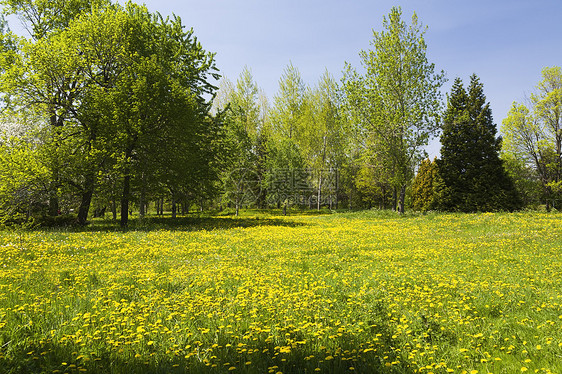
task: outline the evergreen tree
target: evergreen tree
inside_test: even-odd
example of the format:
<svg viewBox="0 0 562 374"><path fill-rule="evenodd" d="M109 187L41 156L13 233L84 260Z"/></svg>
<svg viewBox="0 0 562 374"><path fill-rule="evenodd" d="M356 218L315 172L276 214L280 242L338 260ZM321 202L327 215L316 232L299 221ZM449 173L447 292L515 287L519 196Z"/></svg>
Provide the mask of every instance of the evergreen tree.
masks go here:
<svg viewBox="0 0 562 374"><path fill-rule="evenodd" d="M427 211L433 209L434 205L434 200L437 168L436 163L428 159L424 159L421 163L417 174L412 185L412 208L417 211Z"/></svg>
<svg viewBox="0 0 562 374"><path fill-rule="evenodd" d="M519 208L521 203L514 186L513 182L506 172L499 156L502 141L501 137L496 137L496 127L493 122L491 110L483 92L483 86L476 75L472 75L468 91L464 89L461 79L457 78L454 82L445 117L443 131L441 138L441 160L437 160L439 180L437 195L438 206L441 210L470 212L481 211L514 210Z"/></svg>

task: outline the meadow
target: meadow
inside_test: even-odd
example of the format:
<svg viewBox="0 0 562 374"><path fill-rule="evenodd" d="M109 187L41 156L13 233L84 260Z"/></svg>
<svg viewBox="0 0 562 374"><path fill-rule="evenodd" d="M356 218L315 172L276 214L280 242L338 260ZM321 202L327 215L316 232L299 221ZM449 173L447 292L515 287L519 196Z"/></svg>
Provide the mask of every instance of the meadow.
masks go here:
<svg viewBox="0 0 562 374"><path fill-rule="evenodd" d="M0 372L15 373L389 373L562 373L562 216L556 213L440 214L398 216L390 212L368 212L285 216L254 212L242 217L190 217L147 220L124 232L108 221L97 221L83 229L0 231Z"/></svg>

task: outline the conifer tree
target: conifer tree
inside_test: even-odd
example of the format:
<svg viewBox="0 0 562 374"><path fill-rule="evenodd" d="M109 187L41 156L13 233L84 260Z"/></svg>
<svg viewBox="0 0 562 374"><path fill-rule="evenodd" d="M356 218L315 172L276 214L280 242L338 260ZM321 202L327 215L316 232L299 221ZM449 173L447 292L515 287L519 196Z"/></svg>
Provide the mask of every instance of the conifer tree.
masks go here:
<svg viewBox="0 0 562 374"><path fill-rule="evenodd" d="M482 85L477 76L473 74L468 90L464 89L461 79L457 78L454 82L445 115L443 131L441 138L441 159L437 161L439 178L439 183L437 201L439 210L472 212L479 211L515 210L519 208L521 203L514 187L513 182L507 174L499 157L502 139L496 136L496 126L493 121L490 105L486 101Z"/></svg>
<svg viewBox="0 0 562 374"><path fill-rule="evenodd" d="M430 210L434 208L434 201L437 167L436 162L429 159L424 159L421 163L417 174L412 185L412 208L417 211L422 211L422 212Z"/></svg>

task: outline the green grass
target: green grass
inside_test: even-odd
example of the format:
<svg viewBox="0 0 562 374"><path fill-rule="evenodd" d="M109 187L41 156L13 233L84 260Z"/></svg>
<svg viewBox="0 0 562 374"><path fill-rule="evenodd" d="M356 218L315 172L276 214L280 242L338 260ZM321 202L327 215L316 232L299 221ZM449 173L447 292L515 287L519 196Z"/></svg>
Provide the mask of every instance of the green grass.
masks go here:
<svg viewBox="0 0 562 374"><path fill-rule="evenodd" d="M120 373L239 373L314 373L318 372L403 373L521 373L562 373L562 216L553 213L396 215L392 212L369 212L308 214L292 211L285 218L280 211L244 211L240 217L225 215L134 220L125 232L109 221L97 221L85 228L0 233L0 371L11 373L59 372Z"/></svg>

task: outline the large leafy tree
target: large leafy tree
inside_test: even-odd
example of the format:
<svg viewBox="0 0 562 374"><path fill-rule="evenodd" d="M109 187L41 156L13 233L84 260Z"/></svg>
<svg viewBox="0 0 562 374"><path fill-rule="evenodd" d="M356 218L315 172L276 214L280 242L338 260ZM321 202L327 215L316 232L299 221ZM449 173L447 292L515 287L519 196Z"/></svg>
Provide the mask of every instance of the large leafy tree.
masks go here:
<svg viewBox="0 0 562 374"><path fill-rule="evenodd" d="M39 106L50 120L44 132L45 157L52 156L47 164L54 176L51 191L63 184L73 186L81 200L78 215L79 223L85 222L98 178L111 174L121 180L121 225L127 225L132 184L138 185L141 192L156 176L171 190L178 190L192 179L214 178L208 166L214 158L208 152L213 139L215 123L208 118L209 105L205 97L214 92L215 87L208 82L210 74L216 78L213 54L204 51L193 35L193 30L185 30L179 18L164 19L158 14L152 14L144 7L129 3L124 7L116 5L91 7L90 11L76 16L62 29L45 34L39 38L23 41L19 61L2 80L22 105Z"/></svg>
<svg viewBox="0 0 562 374"><path fill-rule="evenodd" d="M476 75L472 75L468 91L464 89L461 78L457 78L453 85L444 120L443 133L441 137L441 159L437 160L439 180L437 195L439 208L448 211L461 211L466 212L508 210L518 209L521 204L512 180L508 175L499 156L502 142L501 137L496 137L496 127L493 122L492 113L483 91L483 86Z"/></svg>
<svg viewBox="0 0 562 374"><path fill-rule="evenodd" d="M19 38L15 44L16 48L20 53L3 53L2 64L4 68L9 67L3 78L3 92L8 98L15 95L16 99L9 102L14 106L19 106L19 110L30 105L42 105L50 126L51 138L61 138L66 118L61 108L70 106L76 99L74 91L78 85L76 71L75 59L68 55L63 55L58 48L62 46L58 41L53 44L51 38L67 28L73 20L92 9L110 4L108 0L4 0L0 2L3 7L3 13L17 15L28 32L30 38ZM44 153L48 158L42 161L47 164L51 174L49 193L49 214L56 215L59 210L59 194L62 183L64 165L58 151ZM31 59L36 64L49 63L54 65L52 70L44 69L42 73L30 66ZM56 55L56 60L45 60L46 55L38 51L49 47ZM60 141L52 139L53 147L58 147ZM70 71L70 75L64 75Z"/></svg>
<svg viewBox="0 0 562 374"><path fill-rule="evenodd" d="M207 118L210 104L206 101L205 95L214 93L215 87L208 82L208 74L215 74L214 57L205 51L194 37L192 30L185 30L179 18L163 19L157 14L150 14L145 8L130 4L125 9L136 34L132 36L129 54L134 57L126 64L122 73L110 92L109 106L113 117L112 123L117 131L115 144L119 157L117 161L123 177L123 191L121 201L121 225L126 226L132 181L140 178L141 193L145 187L143 177L160 174L175 200L182 189L191 180L214 178L208 166L214 158L205 151L211 147L206 129L209 125ZM204 154L209 158L200 158Z"/></svg>
<svg viewBox="0 0 562 374"><path fill-rule="evenodd" d="M361 74L347 64L344 80L344 86L348 107L352 114L353 121L361 128L360 133L365 137L364 162L372 167L381 176L380 180L387 180L399 197L400 211L403 212L406 188L413 178L415 168L425 156L424 148L439 129L439 115L441 108L440 88L444 82L444 73L436 73L434 65L428 61L426 54L427 47L424 36L426 30L419 22L415 12L409 26L402 19L402 10L398 7L393 7L389 15L383 19L383 32L373 32L372 50L360 51L361 62L365 71Z"/></svg>
<svg viewBox="0 0 562 374"><path fill-rule="evenodd" d="M502 125L502 131L505 135L505 152L523 163L525 167L532 167L537 175L543 190L543 197L548 210L552 206L553 202L559 198L562 191L562 71L560 67L545 67L542 72L542 79L536 87L536 92L532 94L527 104L514 103Z"/></svg>

